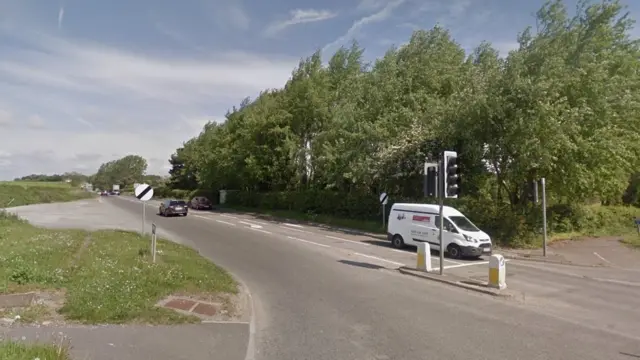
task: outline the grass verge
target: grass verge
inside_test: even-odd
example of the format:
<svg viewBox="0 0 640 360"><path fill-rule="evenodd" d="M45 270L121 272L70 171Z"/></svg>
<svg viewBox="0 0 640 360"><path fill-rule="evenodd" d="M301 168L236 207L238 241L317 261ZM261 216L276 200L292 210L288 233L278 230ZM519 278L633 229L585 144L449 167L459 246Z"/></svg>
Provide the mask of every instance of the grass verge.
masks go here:
<svg viewBox="0 0 640 360"><path fill-rule="evenodd" d="M252 208L234 207L223 207L221 208L241 212L245 212L249 213L265 215L276 218L288 219L314 223L321 225L326 225L332 227L346 228L376 234L386 234L386 231L383 227L381 222L364 221L344 218L340 218L327 215L317 214L306 214L292 211L276 210L269 210Z"/></svg>
<svg viewBox="0 0 640 360"><path fill-rule="evenodd" d="M136 322L158 324L170 324L192 322L198 319L154 306L158 301L167 296L176 293L204 295L233 294L237 293L237 284L226 271L211 263L190 248L160 239L157 245L158 252L156 264L151 262L149 252L150 240L135 233L115 230L90 232L78 230L52 230L35 227L10 215L0 215L0 273L0 293L12 293L36 290L61 290L65 292L64 305L58 311L68 319L90 324L112 324Z"/></svg>
<svg viewBox="0 0 640 360"><path fill-rule="evenodd" d="M74 188L66 183L26 182L0 182L0 208L43 203L66 202L84 199L93 197L96 195L78 188Z"/></svg>
<svg viewBox="0 0 640 360"><path fill-rule="evenodd" d="M12 341L0 341L0 359L5 360L31 360L35 359L48 360L70 360L67 347L63 345L47 344L28 344Z"/></svg>

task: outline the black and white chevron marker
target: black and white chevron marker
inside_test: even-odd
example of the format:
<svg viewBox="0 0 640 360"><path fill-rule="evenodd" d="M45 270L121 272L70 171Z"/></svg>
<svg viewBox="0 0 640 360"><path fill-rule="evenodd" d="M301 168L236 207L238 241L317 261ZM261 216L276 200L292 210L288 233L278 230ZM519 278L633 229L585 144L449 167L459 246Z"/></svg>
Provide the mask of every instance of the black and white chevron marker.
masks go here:
<svg viewBox="0 0 640 360"><path fill-rule="evenodd" d="M139 184L135 189L135 194L136 198L142 201L146 201L150 200L153 196L154 192L152 187L148 184Z"/></svg>

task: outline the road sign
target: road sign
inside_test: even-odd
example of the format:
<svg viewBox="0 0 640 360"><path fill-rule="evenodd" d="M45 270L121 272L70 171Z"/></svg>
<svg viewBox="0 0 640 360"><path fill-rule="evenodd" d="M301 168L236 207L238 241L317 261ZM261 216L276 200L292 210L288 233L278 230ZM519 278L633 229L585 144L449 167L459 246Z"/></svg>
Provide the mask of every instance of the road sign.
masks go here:
<svg viewBox="0 0 640 360"><path fill-rule="evenodd" d="M384 192L381 194L380 195L380 202L382 205L386 205L388 202L388 194Z"/></svg>
<svg viewBox="0 0 640 360"><path fill-rule="evenodd" d="M153 196L154 192L152 187L148 184L141 184L135 188L135 194L136 198L142 201L146 201L150 200Z"/></svg>
<svg viewBox="0 0 640 360"><path fill-rule="evenodd" d="M156 233L156 226L153 222L152 227L152 235L155 235Z"/></svg>
<svg viewBox="0 0 640 360"><path fill-rule="evenodd" d="M635 221L636 225L640 225L640 218L636 218Z"/></svg>

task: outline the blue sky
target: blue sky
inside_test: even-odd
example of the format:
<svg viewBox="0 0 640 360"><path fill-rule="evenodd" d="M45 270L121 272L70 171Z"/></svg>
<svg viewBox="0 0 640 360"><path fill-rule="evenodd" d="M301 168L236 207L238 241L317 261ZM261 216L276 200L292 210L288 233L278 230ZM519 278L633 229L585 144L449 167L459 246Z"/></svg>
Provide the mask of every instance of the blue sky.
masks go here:
<svg viewBox="0 0 640 360"><path fill-rule="evenodd" d="M517 33L534 22L533 13L544 3L540 0L332 0L325 1L293 0L252 1L247 0L0 0L0 179L8 179L26 174L77 171L93 173L101 163L133 152L149 159L149 173L167 174L169 155L185 141L197 134L207 120L220 121L227 110L247 96L254 96L262 89L282 86L299 60L321 48L326 57L355 38L366 50L366 57L371 60L381 55L392 44L402 45L416 28L432 28L437 23L449 28L457 41L468 50L486 39L504 53L514 47ZM629 8L633 15L640 15L639 3Z"/></svg>

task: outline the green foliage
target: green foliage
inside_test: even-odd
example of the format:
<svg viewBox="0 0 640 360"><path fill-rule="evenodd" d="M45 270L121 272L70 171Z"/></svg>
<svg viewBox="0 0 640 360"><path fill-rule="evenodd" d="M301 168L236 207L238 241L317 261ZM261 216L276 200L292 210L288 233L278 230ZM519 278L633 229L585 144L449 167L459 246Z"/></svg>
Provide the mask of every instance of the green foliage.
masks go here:
<svg viewBox="0 0 640 360"><path fill-rule="evenodd" d="M146 171L148 166L146 159L143 158L137 155L129 155L120 159L107 162L101 165L96 174L92 178L92 183L95 188L104 189L110 189L114 185L120 185L121 188L126 188L130 187L135 183L140 183L144 180Z"/></svg>
<svg viewBox="0 0 640 360"><path fill-rule="evenodd" d="M27 186L23 186L23 182L13 182L11 183L0 183L0 208L26 205L42 203L49 203L73 201L88 198L94 195L80 189L75 189L68 186L52 186L48 183L31 183ZM52 183L55 184L62 184L67 185L64 183Z"/></svg>
<svg viewBox="0 0 640 360"><path fill-rule="evenodd" d="M537 31L527 28L518 35L519 47L503 57L488 43L482 43L468 56L444 28L416 31L403 48L393 48L372 64L364 63L362 50L356 43L335 53L323 67L320 52L302 60L283 89L263 91L255 100L246 99L227 114L225 124L207 124L200 135L186 142L171 159L173 168L168 186L174 189L239 190L233 197L232 204L370 219L377 208L377 195L384 190L394 198L421 201L423 164L425 157L434 159L444 150L458 150L461 160L463 200L459 202L472 219L504 241L530 241L539 229L540 220L526 199L526 183L545 176L549 206L577 208L594 200L604 204L618 204L623 201L637 204L637 185L630 190L629 179L640 167L640 83L639 42L630 38L633 23L617 0L594 3L582 0L572 18L561 0L548 1L536 14ZM586 229L581 216L558 218L562 228Z"/></svg>
<svg viewBox="0 0 640 360"><path fill-rule="evenodd" d="M16 182L40 182L59 183L63 183L68 180L72 186L77 186L82 184L88 182L90 177L86 175L76 172L67 172L69 173L49 175L43 174L34 174L21 177L14 180Z"/></svg>

